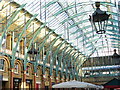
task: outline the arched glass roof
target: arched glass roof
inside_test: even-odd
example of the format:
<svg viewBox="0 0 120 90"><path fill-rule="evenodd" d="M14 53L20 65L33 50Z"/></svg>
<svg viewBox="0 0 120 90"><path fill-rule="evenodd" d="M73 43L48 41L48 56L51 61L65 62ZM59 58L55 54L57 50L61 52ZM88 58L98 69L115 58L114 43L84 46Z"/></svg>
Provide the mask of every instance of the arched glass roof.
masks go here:
<svg viewBox="0 0 120 90"><path fill-rule="evenodd" d="M70 43L72 43L72 46L75 46L76 49L79 49L79 51L89 57L89 56L93 57L98 56L112 55L113 53L113 49L115 49L116 48L119 53L120 43L120 26L119 28L120 12L119 14L120 9L119 0L100 0L101 5L100 8L101 10L106 11L107 11L108 14L111 14L110 18L108 22L107 29L105 34L96 34L95 30L93 30L91 25L89 21L89 15L92 15L96 8L95 7L95 2L99 0L12 0L20 4L26 3L25 9L28 11L33 14L38 14L37 18L41 21L43 22L47 22L47 26L52 29L55 29L55 33L59 34L63 34L62 35L61 37L65 39Z"/></svg>

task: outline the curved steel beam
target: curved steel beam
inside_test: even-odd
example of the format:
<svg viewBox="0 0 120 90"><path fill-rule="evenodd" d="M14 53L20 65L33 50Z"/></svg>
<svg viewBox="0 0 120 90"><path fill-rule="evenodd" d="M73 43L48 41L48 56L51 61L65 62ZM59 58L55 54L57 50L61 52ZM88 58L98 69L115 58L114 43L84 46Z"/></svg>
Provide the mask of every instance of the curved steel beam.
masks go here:
<svg viewBox="0 0 120 90"><path fill-rule="evenodd" d="M81 12L69 17L69 18L66 19L61 22L61 24L63 24L68 21L77 17L82 16L80 15L85 15L90 12L92 11L83 11L85 12ZM80 22L81 22L81 21L80 20Z"/></svg>
<svg viewBox="0 0 120 90"><path fill-rule="evenodd" d="M64 11L63 9L63 12L66 11L67 7ZM73 26L75 26L74 24ZM71 6L70 5L70 7L71 7ZM69 7L69 9L70 9L70 8ZM77 25L77 24L76 23L76 25ZM71 27L72 27L72 26L71 25Z"/></svg>
<svg viewBox="0 0 120 90"><path fill-rule="evenodd" d="M47 51L48 51L45 58L46 63L48 61L46 61L48 57L48 55L51 53L49 51L52 51L53 46L60 37L61 36L59 36L55 38L51 43Z"/></svg>
<svg viewBox="0 0 120 90"><path fill-rule="evenodd" d="M41 30L45 27L46 23L45 23L39 27L34 34L31 40L30 41L27 51L29 51L31 46L32 46L32 43L36 37L37 37ZM25 57L24 61L25 59L24 63L25 67L24 69L26 69L27 60L28 54L26 51L24 58ZM35 73L37 69L36 65L37 67L37 59L35 64L34 62L34 71Z"/></svg>
<svg viewBox="0 0 120 90"><path fill-rule="evenodd" d="M77 81L79 78L79 71L78 73L79 69L78 65L79 67L79 64L81 63L76 63L75 67L76 65L76 71ZM81 55L78 55L74 60L76 61L79 57ZM79 58L79 60L80 60L80 59ZM78 69L77 68L78 66Z"/></svg>
<svg viewBox="0 0 120 90"><path fill-rule="evenodd" d="M62 9L54 14L54 16L57 16L62 13L65 12L65 11L76 7L76 5L79 6L81 5L82 6L85 4L79 3L78 2L75 6L75 4L71 5L69 5L69 6ZM88 4L90 3L86 4L85 5L90 5L92 3ZM110 5L113 7L113 5L109 4ZM103 4L105 4L104 2ZM114 6L115 6L115 5L114 4Z"/></svg>
<svg viewBox="0 0 120 90"><path fill-rule="evenodd" d="M63 54L60 56L60 60L62 63L62 61L64 57L64 55L66 51L69 47L69 45L65 47L61 53ZM56 76L58 76L58 73L56 71ZM62 70L61 70L61 72L64 72ZM61 68L63 67L62 65ZM59 64L60 66L60 63ZM61 74L62 74L62 73L61 73Z"/></svg>
<svg viewBox="0 0 120 90"><path fill-rule="evenodd" d="M23 28L25 23L22 24L17 26L15 29L9 31L13 32L17 30L18 29L22 29ZM21 18L21 17L27 13L26 11L25 13L24 13L15 20L14 22Z"/></svg>
<svg viewBox="0 0 120 90"><path fill-rule="evenodd" d="M27 51L29 51L32 44L32 43L36 37L37 37L40 32L44 27L46 24L45 22L44 24L39 27L34 34L31 40L30 41ZM25 59L27 59L28 54L26 52L25 55Z"/></svg>
<svg viewBox="0 0 120 90"><path fill-rule="evenodd" d="M30 24L37 16L37 15L36 13L33 17L28 20L25 26L19 36L15 46L12 50L12 58L11 63L12 61L12 67L14 67L13 63L14 65L14 63L16 51L19 44L22 38L22 36L25 32Z"/></svg>
<svg viewBox="0 0 120 90"><path fill-rule="evenodd" d="M39 44L39 46L38 46L38 52L41 52L45 44L45 43L47 41L47 39L49 39L49 37L54 31L52 30L44 37L44 39L41 44ZM25 55L25 59L23 59L27 61L27 54ZM26 70L26 66L24 67L24 70ZM43 25L44 26L44 25ZM26 62L25 62L26 63ZM26 65L26 64L25 65ZM41 64L40 64L41 65ZM42 66L43 66L43 65ZM43 70L44 71L44 70Z"/></svg>
<svg viewBox="0 0 120 90"><path fill-rule="evenodd" d="M77 67L76 69L75 66L75 62L79 55L75 58L74 56L77 52L75 52L73 56L72 54L71 58L71 62L73 62L72 66L73 64L74 66L74 68L72 68L74 72L76 72ZM71 74L71 78L75 77L75 73L72 75ZM72 71L72 73L73 73L73 72Z"/></svg>
<svg viewBox="0 0 120 90"><path fill-rule="evenodd" d="M55 52L59 50L62 46L62 44L63 46L66 41L65 40L61 42L61 43L57 48ZM59 61L57 66L56 64L56 75L58 73L59 65L60 67L60 63ZM52 75L52 70L53 68L50 63L50 75ZM55 54L55 53L54 52L54 54ZM58 53L57 52L57 54L58 54ZM54 60L54 57L53 58Z"/></svg>
<svg viewBox="0 0 120 90"><path fill-rule="evenodd" d="M41 8L46 8L58 2L58 0L53 0L55 1L51 1Z"/></svg>
<svg viewBox="0 0 120 90"><path fill-rule="evenodd" d="M39 48L39 52L41 52L45 44L45 43L49 37L54 31L50 31L45 37L42 43L38 46Z"/></svg>
<svg viewBox="0 0 120 90"><path fill-rule="evenodd" d="M69 54L71 53L67 54L67 58L64 60L68 60L68 62L66 63L69 67L70 66L72 65L69 63L71 63L73 59L75 54L77 53L75 52L71 54ZM67 78L68 70L70 68L66 67L66 76ZM70 76L73 77L75 75ZM70 59L68 58L71 57ZM72 54L73 54L73 55L72 56Z"/></svg>
<svg viewBox="0 0 120 90"><path fill-rule="evenodd" d="M4 4L0 10L1 11L9 5L12 3L10 2L9 1L6 5Z"/></svg>
<svg viewBox="0 0 120 90"><path fill-rule="evenodd" d="M62 72L64 72L64 70L66 68L66 71L69 71L67 70L68 69L68 67L65 67L65 65L67 66L67 63L66 63L67 60L69 60L69 56L72 51L74 49L73 47L72 49L68 50L68 52L66 53L67 55L65 55L63 59L65 60L63 62L65 63L65 65L63 65L63 67L62 67ZM67 75L68 72L65 72L66 74Z"/></svg>
<svg viewBox="0 0 120 90"><path fill-rule="evenodd" d="M50 52L49 51L51 51L53 47L53 45L57 42L55 41L60 40L58 39L62 37L61 36L57 36L50 45L49 48L49 50L46 55L45 60L43 62L43 69L45 69L45 65L47 62L48 57ZM44 71L46 70L43 70L43 73L46 73ZM50 61L51 61L51 60L50 59ZM51 65L50 66L51 68Z"/></svg>
<svg viewBox="0 0 120 90"><path fill-rule="evenodd" d="M21 5L16 11L15 11L7 22L6 27L3 29L4 33L3 31L2 35L0 39L0 42L2 42L4 35L5 37L5 34L10 26L14 21L13 20L16 16L23 8L23 6L24 8L26 4ZM2 43L0 45L0 50L2 46Z"/></svg>

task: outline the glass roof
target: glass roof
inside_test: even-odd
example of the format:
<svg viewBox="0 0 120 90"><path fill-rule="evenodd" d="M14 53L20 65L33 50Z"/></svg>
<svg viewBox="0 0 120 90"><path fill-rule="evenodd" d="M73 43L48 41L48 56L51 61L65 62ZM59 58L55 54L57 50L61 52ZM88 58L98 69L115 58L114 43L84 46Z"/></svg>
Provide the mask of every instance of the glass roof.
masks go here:
<svg viewBox="0 0 120 90"><path fill-rule="evenodd" d="M106 11L107 11L108 14L111 14L110 18L108 22L107 29L105 34L96 34L95 30L93 30L91 25L89 21L89 15L92 15L96 8L95 6L95 2L99 0L12 0L20 4L26 3L25 9L31 13L32 14L38 14L38 16L37 18L42 22L47 22L47 26L52 29L55 29L55 32L58 34L62 34L62 36L61 37L65 39L70 43L83 54L84 54L89 57L102 56L108 55L112 55L113 53L113 49L115 49L116 48L119 53L120 43L120 29L119 25L120 15L119 11L120 9L119 3L120 1L118 0L100 0L101 5L100 8L101 10Z"/></svg>

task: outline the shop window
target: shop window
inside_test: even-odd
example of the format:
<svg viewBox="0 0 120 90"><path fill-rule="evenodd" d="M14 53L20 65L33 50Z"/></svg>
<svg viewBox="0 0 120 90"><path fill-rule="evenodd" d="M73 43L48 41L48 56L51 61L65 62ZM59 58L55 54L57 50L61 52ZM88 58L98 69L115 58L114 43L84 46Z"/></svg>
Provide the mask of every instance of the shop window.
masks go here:
<svg viewBox="0 0 120 90"><path fill-rule="evenodd" d="M27 90L32 90L32 80L28 79L26 79L26 86Z"/></svg>
<svg viewBox="0 0 120 90"><path fill-rule="evenodd" d="M19 90L21 85L21 79L19 78L14 78L13 81L14 81L13 84L13 90Z"/></svg>
<svg viewBox="0 0 120 90"><path fill-rule="evenodd" d="M45 86L45 89L48 90L50 88L47 86Z"/></svg>
<svg viewBox="0 0 120 90"><path fill-rule="evenodd" d="M0 70L4 70L4 59L0 59Z"/></svg>
<svg viewBox="0 0 120 90"><path fill-rule="evenodd" d="M44 59L45 61L46 55L46 51L44 51L43 61Z"/></svg>
<svg viewBox="0 0 120 90"><path fill-rule="evenodd" d="M6 47L6 35L4 35L2 42L2 48L5 49ZM1 37L1 36L0 35L0 37Z"/></svg>
<svg viewBox="0 0 120 90"><path fill-rule="evenodd" d="M29 66L27 66L26 73L28 76L29 74Z"/></svg>
<svg viewBox="0 0 120 90"><path fill-rule="evenodd" d="M36 73L36 77L40 76L39 75L39 68Z"/></svg>
<svg viewBox="0 0 120 90"><path fill-rule="evenodd" d="M17 63L15 66L14 72L17 73L18 73L18 69L19 67Z"/></svg>
<svg viewBox="0 0 120 90"><path fill-rule="evenodd" d="M60 57L56 56L56 65L58 65L59 58Z"/></svg>

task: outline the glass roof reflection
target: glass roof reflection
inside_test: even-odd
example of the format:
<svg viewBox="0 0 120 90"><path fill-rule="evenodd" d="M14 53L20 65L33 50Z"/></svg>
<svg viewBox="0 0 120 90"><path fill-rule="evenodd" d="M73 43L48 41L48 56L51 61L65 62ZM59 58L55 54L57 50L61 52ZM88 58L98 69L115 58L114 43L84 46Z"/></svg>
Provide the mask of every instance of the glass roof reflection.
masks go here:
<svg viewBox="0 0 120 90"><path fill-rule="evenodd" d="M80 0L23 0L13 0L16 2L20 4L26 3L27 4L25 8L27 10L31 13L34 14L38 14L38 19L43 22L47 22L47 26L52 29L55 29L55 33L59 34L63 34L62 35L61 37L65 39L74 46L78 48L81 53L84 54L89 57L92 56L90 57L96 56L111 55L113 54L113 50L115 47L118 51L120 47L119 43L120 41L119 21L120 17L119 12L118 12L120 7L118 4L119 0L100 0L101 4L100 9L104 11L107 11L108 14L111 14L111 16L109 20L106 32L104 35L99 35L93 30L89 21L89 15L90 15L94 12L96 8L94 4L96 0L84 0L84 2L83 2ZM110 52L111 53L106 53L106 52Z"/></svg>

